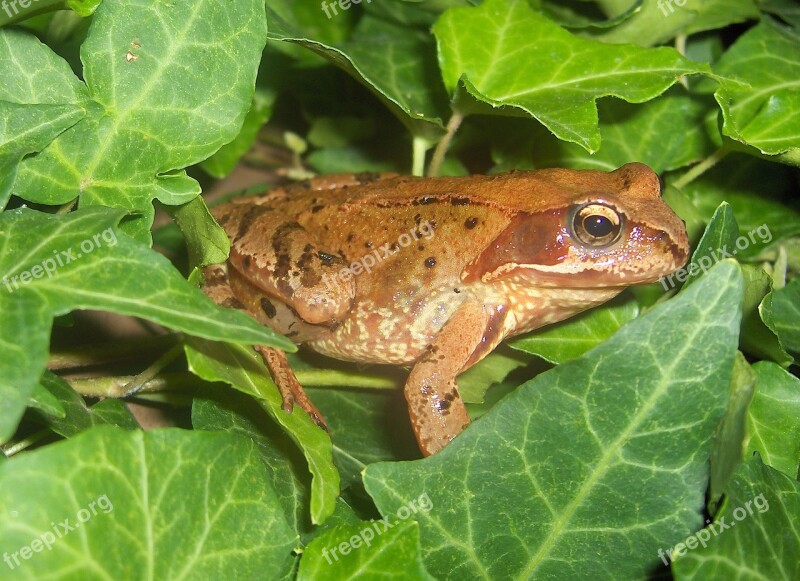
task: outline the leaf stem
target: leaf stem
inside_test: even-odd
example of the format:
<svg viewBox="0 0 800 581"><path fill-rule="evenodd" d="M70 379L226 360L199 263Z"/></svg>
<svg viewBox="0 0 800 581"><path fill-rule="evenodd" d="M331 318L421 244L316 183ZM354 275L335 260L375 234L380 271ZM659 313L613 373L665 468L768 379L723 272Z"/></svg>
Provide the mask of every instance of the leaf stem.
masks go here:
<svg viewBox="0 0 800 581"><path fill-rule="evenodd" d="M125 397L133 395L140 391L146 383L153 379L161 370L177 358L183 351L183 346L181 342L172 347L143 371L132 379L127 385L123 386L123 392Z"/></svg>
<svg viewBox="0 0 800 581"><path fill-rule="evenodd" d="M42 429L21 440L2 447L2 450L6 457L10 457L43 440L52 434L51 430L47 429Z"/></svg>
<svg viewBox="0 0 800 581"><path fill-rule="evenodd" d="M126 395L126 389L138 376L123 375L125 376L112 376L81 378L71 378L65 379L73 389L82 396L91 397L100 397L121 398ZM181 391L196 387L204 381L189 372L179 372L160 375L142 383L137 393L140 394L173 391Z"/></svg>
<svg viewBox="0 0 800 581"><path fill-rule="evenodd" d="M673 184L677 189L681 189L696 179L701 175L710 169L730 153L731 150L725 146L723 146L707 158L690 169Z"/></svg>
<svg viewBox="0 0 800 581"><path fill-rule="evenodd" d="M453 138L464 119L464 115L459 112L454 112L450 118L447 125L447 130L445 134L436 146L429 166L427 176L434 177L438 176L440 169Z"/></svg>

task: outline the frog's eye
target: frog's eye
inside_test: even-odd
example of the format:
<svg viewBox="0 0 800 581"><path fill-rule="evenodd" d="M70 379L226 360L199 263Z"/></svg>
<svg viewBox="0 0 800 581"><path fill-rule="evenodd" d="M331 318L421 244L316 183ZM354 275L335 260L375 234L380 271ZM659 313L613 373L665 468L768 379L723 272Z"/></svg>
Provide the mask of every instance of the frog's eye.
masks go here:
<svg viewBox="0 0 800 581"><path fill-rule="evenodd" d="M575 211L571 226L571 233L584 245L592 247L603 247L612 244L618 240L622 229L623 217L613 208L605 204L590 202L580 207Z"/></svg>

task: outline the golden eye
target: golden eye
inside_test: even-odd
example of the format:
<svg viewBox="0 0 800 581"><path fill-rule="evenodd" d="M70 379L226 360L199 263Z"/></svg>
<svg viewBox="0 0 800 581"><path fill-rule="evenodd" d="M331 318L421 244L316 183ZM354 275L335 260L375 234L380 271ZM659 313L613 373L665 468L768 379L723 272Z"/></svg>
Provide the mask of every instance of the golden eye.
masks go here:
<svg viewBox="0 0 800 581"><path fill-rule="evenodd" d="M577 208L573 215L571 227L572 233L582 244L592 247L603 247L611 245L619 239L623 222L623 216L613 208L601 203L591 202Z"/></svg>

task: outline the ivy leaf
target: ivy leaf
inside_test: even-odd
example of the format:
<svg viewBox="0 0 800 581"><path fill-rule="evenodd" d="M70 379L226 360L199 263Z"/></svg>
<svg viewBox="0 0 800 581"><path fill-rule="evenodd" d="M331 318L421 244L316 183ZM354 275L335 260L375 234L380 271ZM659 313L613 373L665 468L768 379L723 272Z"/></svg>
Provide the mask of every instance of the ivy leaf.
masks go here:
<svg viewBox="0 0 800 581"><path fill-rule="evenodd" d="M684 292L623 327L616 335L583 357L560 365L518 388L433 457L410 463L379 463L367 467L363 482L384 516L423 494L428 494L434 509L419 516L425 565L434 576L460 577L561 579L581 576L591 569L596 577L607 579L644 578L658 563L657 548L671 545L701 525L712 435L725 408L738 336L742 283L736 263L724 261ZM501 494L486 494L500 485Z"/></svg>
<svg viewBox="0 0 800 581"><path fill-rule="evenodd" d="M168 430L127 432L105 426L93 428L69 440L0 463L0 487L5 492L0 499L0 544L8 550L13 572L31 578L75 576L78 570L84 578L119 579L129 577L132 571L147 572L147 577L160 579L220 577L233 570L245 578L278 577L288 569L297 538L284 519L254 444L242 438L226 434Z"/></svg>
<svg viewBox="0 0 800 581"><path fill-rule="evenodd" d="M744 81L747 85L724 85L715 94L723 115L723 133L741 143L755 147L762 153L771 155L787 153L798 155L800 151L800 37L790 31L767 16L756 26L742 35L725 53L714 68L717 73Z"/></svg>
<svg viewBox="0 0 800 581"><path fill-rule="evenodd" d="M782 289L771 291L764 300L760 308L762 319L773 332L777 335L782 348L787 351L800 353L800 278L795 278Z"/></svg>
<svg viewBox="0 0 800 581"><path fill-rule="evenodd" d="M310 480L305 461L297 447L263 409L253 405L253 398L249 395L235 391L207 387L202 389L192 401L192 425L195 430L222 431L239 435L252 441L257 445L261 458L267 469L267 476L274 490L282 512L293 530L307 537L313 530L309 516L309 502Z"/></svg>
<svg viewBox="0 0 800 581"><path fill-rule="evenodd" d="M312 476L310 499L311 520L315 524L320 524L334 512L339 490L339 476L333 463L330 437L310 419L308 415L296 405L290 415L282 410L282 399L265 366L254 350L233 344L215 343L189 339L186 349L190 370L207 381L219 381L227 383L239 390L254 397L256 401L282 428L303 452Z"/></svg>
<svg viewBox="0 0 800 581"><path fill-rule="evenodd" d="M760 13L754 0L647 0L632 17L612 28L589 31L593 37L608 43L633 43L645 46L659 45L674 38L679 34L690 35L699 32L721 28L731 24L759 18ZM626 12L631 4L631 0L599 0L599 4L609 13L613 15Z"/></svg>
<svg viewBox="0 0 800 581"><path fill-rule="evenodd" d="M6 355L0 359L0 399L4 412L0 417L0 441L5 441L14 431L27 402L39 379L47 359L49 334L53 319L76 309L97 309L146 318L156 323L202 337L251 343L270 344L291 350L293 345L243 314L219 307L195 288L188 284L166 259L120 232L117 225L124 214L122 210L94 207L62 215L51 215L24 208L0 213L0 274L0 346Z"/></svg>
<svg viewBox="0 0 800 581"><path fill-rule="evenodd" d="M670 275L665 279L671 282L673 276L681 283L684 278L686 287L696 280L712 266L720 260L730 255L734 256L738 253L735 244L739 234L739 229L732 210L729 204L723 202L714 213L694 251L689 265L681 269L676 273Z"/></svg>
<svg viewBox="0 0 800 581"><path fill-rule="evenodd" d="M731 154L709 171L682 189L702 215L710 219L721 203L726 202L732 207L741 233L751 241L745 249L738 249L737 260L750 259L758 255L766 248L786 238L800 234L800 212L781 202L781 198L794 193L794 177L791 169L742 154Z"/></svg>
<svg viewBox="0 0 800 581"><path fill-rule="evenodd" d="M66 381L47 370L42 376L40 385L58 401L65 413L59 417L50 417L37 414L41 422L57 433L65 437L71 437L96 425L110 424L128 430L134 430L139 428L139 424L120 399L105 399L89 407L81 396L74 391Z"/></svg>
<svg viewBox="0 0 800 581"><path fill-rule="evenodd" d="M186 203L200 192L199 184L182 169L203 160L237 136L251 102L260 55L267 38L263 3L256 0L199 0L175 4L164 1L134 0L125 3L103 2L95 12L89 34L81 49L83 73L91 99L85 101L86 117L58 137L37 156L26 158L20 165L13 192L24 199L45 204L62 204L80 195L81 207L96 204L138 211L142 217L129 223L125 228L139 239L150 241L154 197L169 205ZM37 69L23 68L21 62L4 74L13 96L29 85L36 94L47 91ZM0 60L23 51L31 42L0 43ZM46 46L39 44L35 50L38 61L55 60ZM202 63L202 67L187 67L186 63Z"/></svg>
<svg viewBox="0 0 800 581"><path fill-rule="evenodd" d="M709 491L710 503L715 506L744 456L748 410L754 393L756 377L743 355L738 351L733 364L733 372L727 409L715 433L710 462L710 478Z"/></svg>
<svg viewBox="0 0 800 581"><path fill-rule="evenodd" d="M796 480L800 463L800 380L775 363L762 361L752 365L756 376L756 391L749 409L748 424L749 442L747 448L750 452L757 451L767 464Z"/></svg>
<svg viewBox="0 0 800 581"><path fill-rule="evenodd" d="M743 576L775 580L782 579L788 581L800 577L800 533L796 527L800 512L800 483L764 464L756 457L741 465L727 492L726 505L710 526L685 539L681 546L674 547L678 554L674 554L673 572L677 581L693 579L723 579Z"/></svg>
<svg viewBox="0 0 800 581"><path fill-rule="evenodd" d="M447 88L453 95L461 81L473 97L494 107L514 108L536 118L560 139L576 143L593 153L600 147L596 99L606 96L615 96L630 102L640 103L658 96L685 74L711 73L707 64L690 62L672 48L643 49L638 47L609 45L574 36L532 9L522 0L488 0L477 7L451 9L438 20L433 29L437 39L442 75Z"/></svg>
<svg viewBox="0 0 800 581"><path fill-rule="evenodd" d="M348 581L356 576L374 579L386 577L388 571L402 571L402 579L427 581L433 579L426 571L422 563L418 524L413 521L389 522L393 526L384 532L385 525L380 522L357 521L357 523L337 525L314 539L304 551L297 576L297 581L313 581L319 579Z"/></svg>
<svg viewBox="0 0 800 581"><path fill-rule="evenodd" d="M378 96L384 104L392 110L414 135L428 142L432 142L443 134L443 125L441 120L445 113L446 97L439 86L428 81L432 76L437 75L434 46L428 34L367 15L362 18L352 36L345 41L332 42L314 38L293 27L268 9L270 20L270 39L298 44L318 54L347 72L360 81ZM375 46L381 46L386 50L375 50Z"/></svg>

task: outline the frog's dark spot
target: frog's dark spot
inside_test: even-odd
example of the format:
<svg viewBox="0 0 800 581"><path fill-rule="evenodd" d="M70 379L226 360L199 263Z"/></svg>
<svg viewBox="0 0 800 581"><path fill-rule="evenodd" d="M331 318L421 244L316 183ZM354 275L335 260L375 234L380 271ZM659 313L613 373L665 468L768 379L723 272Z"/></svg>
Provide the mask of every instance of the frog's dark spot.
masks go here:
<svg viewBox="0 0 800 581"><path fill-rule="evenodd" d="M421 216L418 212L413 218L416 225L419 225L421 222Z"/></svg>
<svg viewBox="0 0 800 581"><path fill-rule="evenodd" d="M315 205L311 208L311 212L313 213L317 213L318 212L325 207L325 206L321 204L319 205Z"/></svg>
<svg viewBox="0 0 800 581"><path fill-rule="evenodd" d="M312 251L313 249L313 245L309 244L307 244L304 248L304 252L306 252L307 253Z"/></svg>
<svg viewBox="0 0 800 581"><path fill-rule="evenodd" d="M451 200L451 205L456 206L463 206L471 204L469 198L463 197L453 197Z"/></svg>
<svg viewBox="0 0 800 581"><path fill-rule="evenodd" d="M459 288L455 288L453 289L454 293L459 294L461 293L459 292L461 292Z"/></svg>
<svg viewBox="0 0 800 581"><path fill-rule="evenodd" d="M418 246L418 250L420 251L424 251L425 247L424 244L419 244Z"/></svg>
<svg viewBox="0 0 800 581"><path fill-rule="evenodd" d="M426 195L416 199L413 203L420 205L427 205L433 203L437 201L436 197Z"/></svg>
<svg viewBox="0 0 800 581"><path fill-rule="evenodd" d="M331 265L334 261L336 257L334 255L330 254L320 251L318 254L319 259L327 266Z"/></svg>
<svg viewBox="0 0 800 581"><path fill-rule="evenodd" d="M288 338L291 338L296 336L300 334L299 333L298 331L293 331L286 333L284 336Z"/></svg>
<svg viewBox="0 0 800 581"><path fill-rule="evenodd" d="M291 273L292 276L294 277L298 277L300 274L300 270L293 270Z"/></svg>
<svg viewBox="0 0 800 581"><path fill-rule="evenodd" d="M381 174L377 172L362 172L354 175L359 184L364 184L373 182L377 181L381 179Z"/></svg>
<svg viewBox="0 0 800 581"><path fill-rule="evenodd" d="M446 400L440 400L437 404L438 409L443 412L447 411L450 407L451 406L451 402Z"/></svg>
<svg viewBox="0 0 800 581"><path fill-rule="evenodd" d="M226 298L222 304L222 306L235 309L242 310L246 310L245 306L236 298L231 296Z"/></svg>
<svg viewBox="0 0 800 581"><path fill-rule="evenodd" d="M398 251L400 247L397 243L393 243L390 247L390 249L393 253Z"/></svg>
<svg viewBox="0 0 800 581"><path fill-rule="evenodd" d="M274 318L277 313L275 306L266 298L261 298L260 305L262 310L268 319Z"/></svg>
<svg viewBox="0 0 800 581"><path fill-rule="evenodd" d="M435 266L436 265L436 261L435 257L428 257L424 262L424 263L426 267L431 268Z"/></svg>
<svg viewBox="0 0 800 581"><path fill-rule="evenodd" d="M349 233L346 240L347 242L351 242L354 238L355 236L353 232Z"/></svg>
<svg viewBox="0 0 800 581"><path fill-rule="evenodd" d="M251 256L249 255L245 255L242 262L243 262L243 266L248 269L251 265Z"/></svg>
<svg viewBox="0 0 800 581"><path fill-rule="evenodd" d="M471 217L466 220L464 224L467 229L472 229L476 226L478 222L478 218L474 217Z"/></svg>
<svg viewBox="0 0 800 581"><path fill-rule="evenodd" d="M365 247L369 249L373 248L373 242L369 241L365 243Z"/></svg>
<svg viewBox="0 0 800 581"><path fill-rule="evenodd" d="M270 209L258 205L254 205L247 210L241 218L237 232L232 242L238 242L242 237L246 235L252 224L257 218L270 211Z"/></svg>

